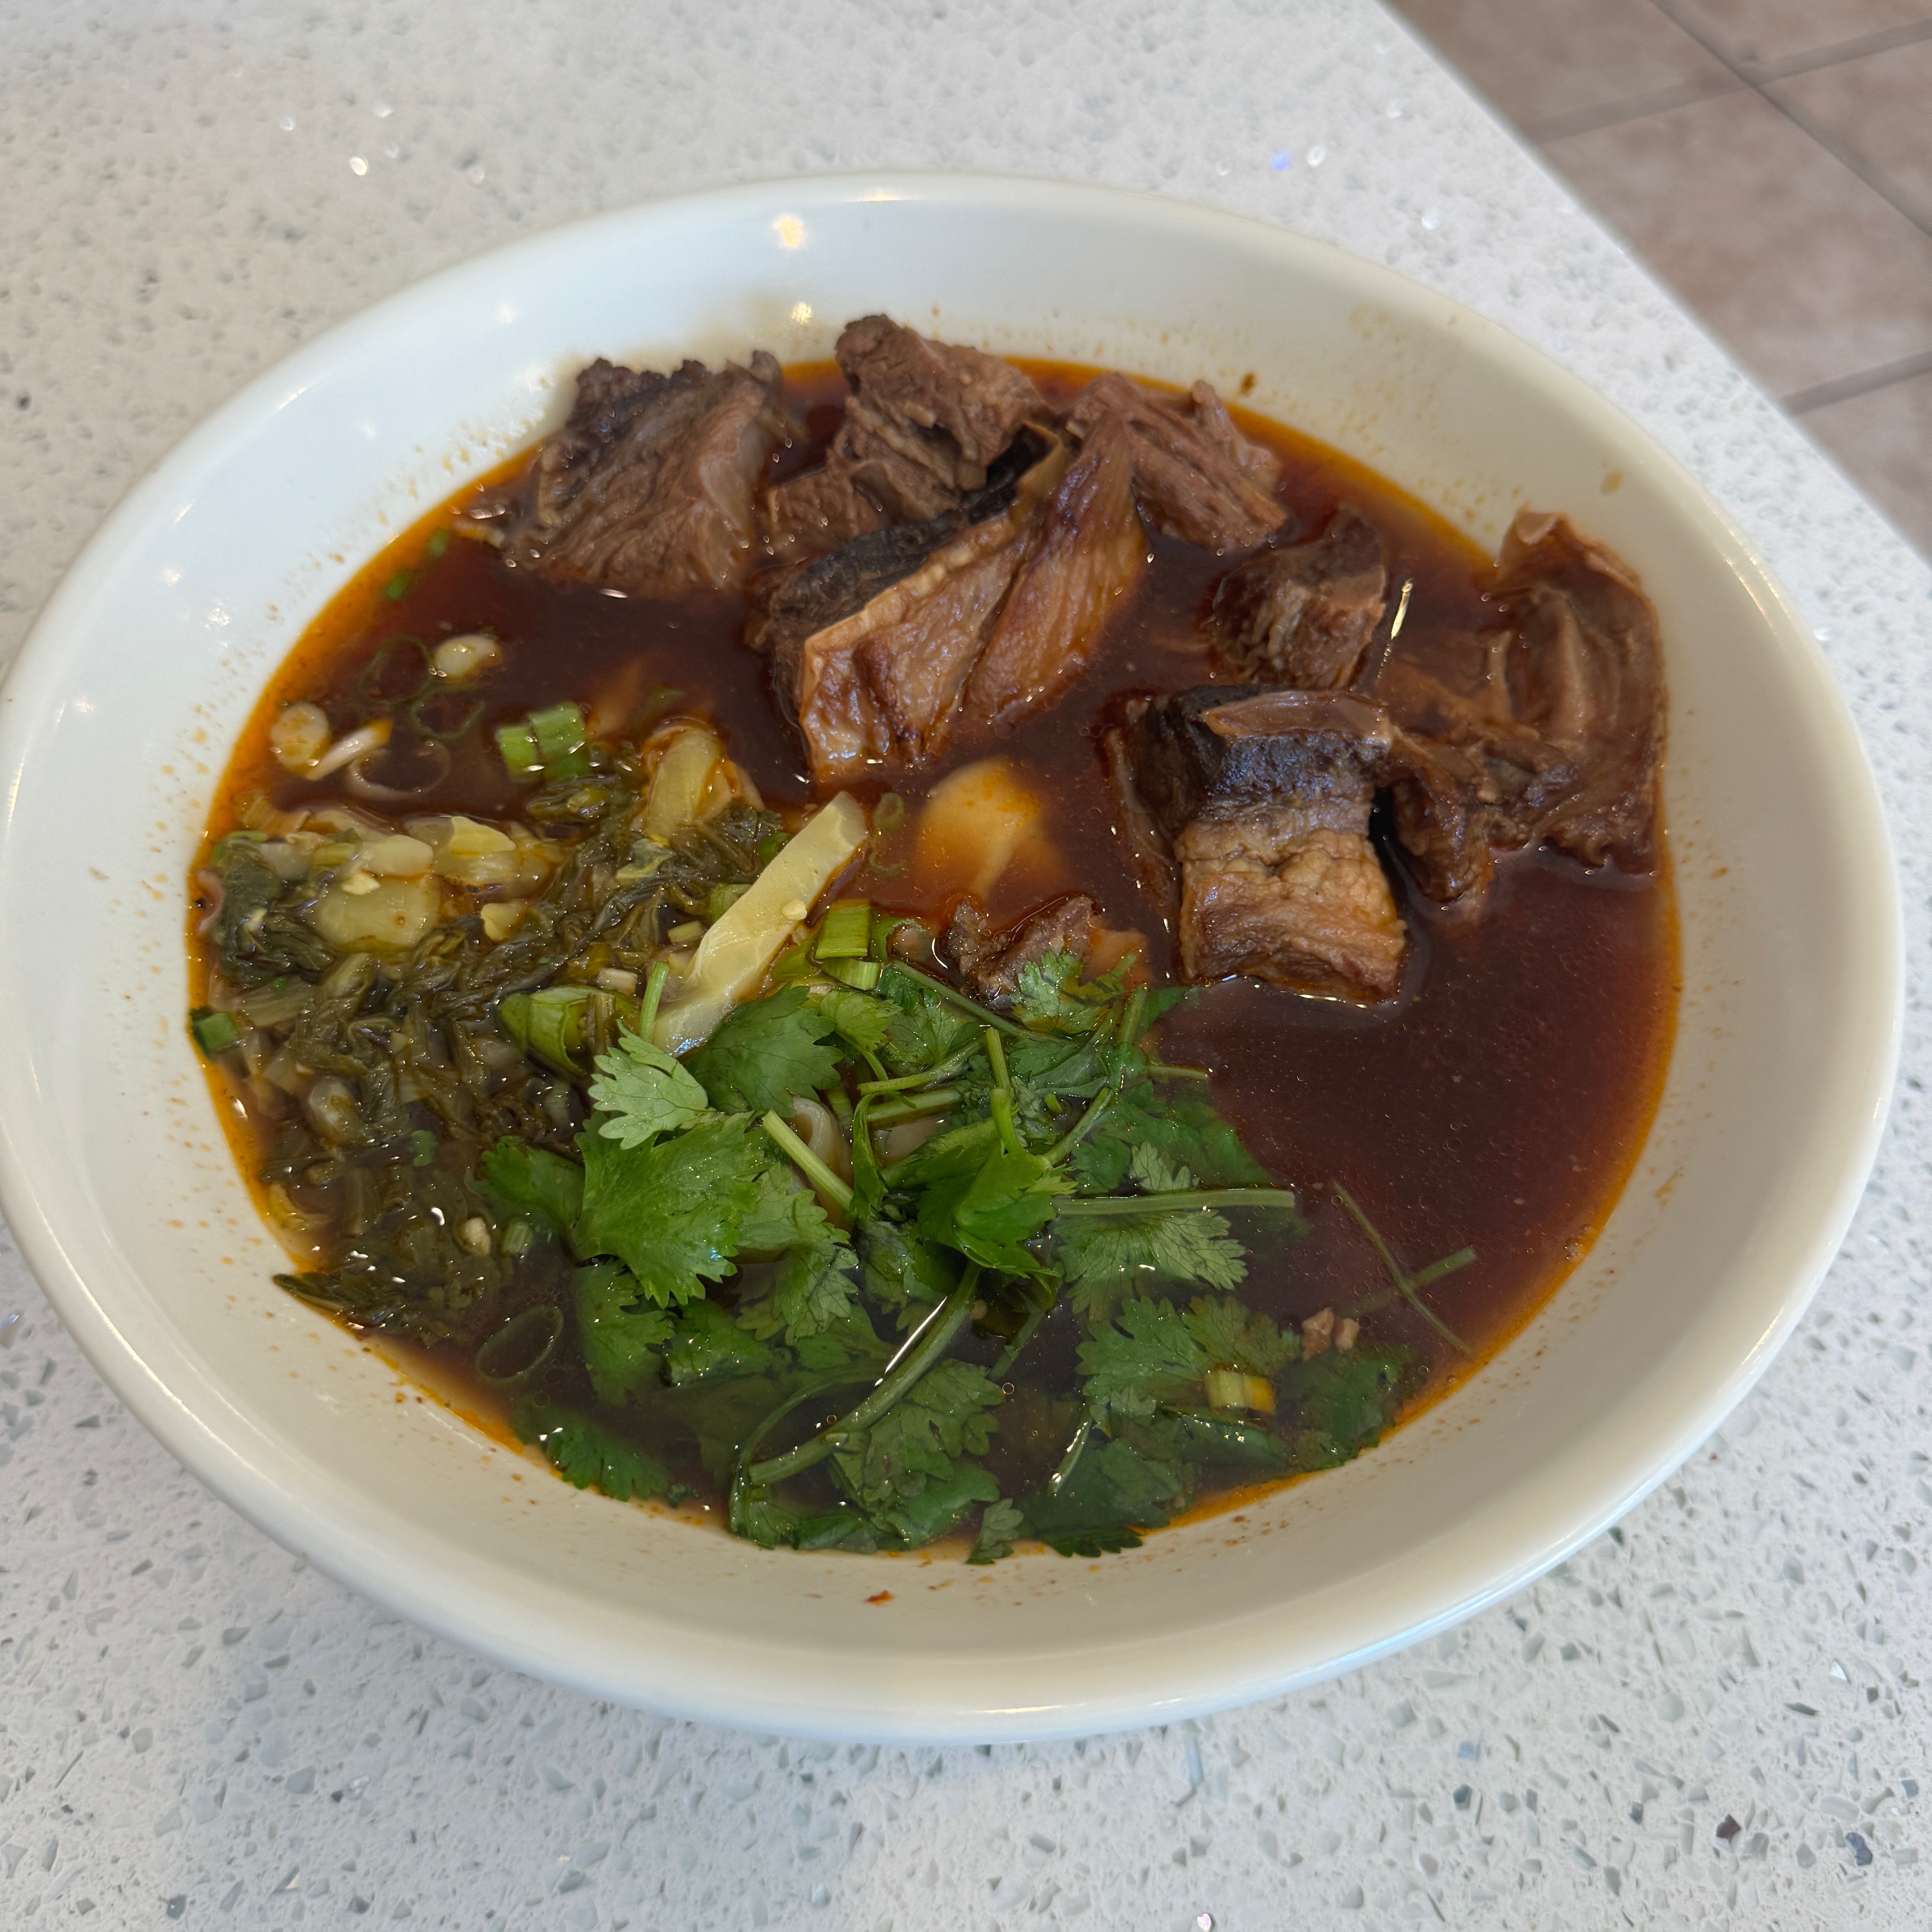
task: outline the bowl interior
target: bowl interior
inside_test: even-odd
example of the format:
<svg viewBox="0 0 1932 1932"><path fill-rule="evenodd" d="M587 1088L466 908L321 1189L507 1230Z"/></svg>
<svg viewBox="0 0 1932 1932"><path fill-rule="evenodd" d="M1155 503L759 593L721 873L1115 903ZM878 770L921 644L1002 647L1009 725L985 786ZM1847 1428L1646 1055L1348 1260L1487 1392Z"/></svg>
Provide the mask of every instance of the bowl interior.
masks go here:
<svg viewBox="0 0 1932 1932"><path fill-rule="evenodd" d="M0 988L16 1022L0 1043L0 1185L28 1258L96 1364L177 1456L263 1527L404 1613L520 1666L670 1712L828 1735L986 1738L1097 1730L1234 1702L1338 1668L1449 1620L1552 1562L1655 1482L1723 1415L1790 1328L1835 1247L1871 1159L1895 1051L1900 941L1886 838L1861 751L1815 649L1722 514L1639 430L1559 370L1468 311L1340 252L1238 220L1101 190L916 177L740 189L598 219L488 257L407 292L301 352L206 424L122 506L50 604L9 683L0 740L9 788L0 869ZM227 749L267 676L334 590L396 530L560 415L574 368L588 358L824 355L843 320L878 308L957 340L1216 383L1379 469L1492 547L1520 504L1566 511L1636 566L1661 615L1671 698L1666 798L1684 940L1684 997L1667 1093L1625 1197L1585 1265L1489 1370L1357 1464L1095 1565L1036 1554L976 1571L954 1562L772 1553L567 1487L403 1383L385 1362L270 1284L280 1258L235 1172L184 1029L183 880Z"/></svg>

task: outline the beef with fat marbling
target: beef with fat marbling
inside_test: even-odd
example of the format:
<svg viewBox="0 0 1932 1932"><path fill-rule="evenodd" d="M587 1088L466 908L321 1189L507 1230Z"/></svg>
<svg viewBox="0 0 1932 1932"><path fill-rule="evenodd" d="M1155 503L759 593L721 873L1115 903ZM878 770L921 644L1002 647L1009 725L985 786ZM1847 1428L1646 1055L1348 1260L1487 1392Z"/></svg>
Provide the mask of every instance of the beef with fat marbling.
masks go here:
<svg viewBox="0 0 1932 1932"><path fill-rule="evenodd" d="M876 314L848 323L836 346L836 358L852 392L822 466L780 483L766 493L763 514L772 554L782 562L834 549L886 524L926 521L960 506L968 495L984 486L992 467L1028 420L1044 421L1046 408L1030 378L1012 365L974 348L938 342Z"/></svg>
<svg viewBox="0 0 1932 1932"><path fill-rule="evenodd" d="M1263 549L1228 573L1216 588L1210 621L1217 656L1236 674L1310 690L1346 688L1356 680L1385 610L1388 580L1384 540L1375 525L1346 504L1336 510L1318 538L1287 548Z"/></svg>
<svg viewBox="0 0 1932 1932"><path fill-rule="evenodd" d="M1004 731L1060 698L1087 668L1110 616L1146 566L1147 539L1132 499L1131 458L1124 431L1108 419L1100 423L1051 495L1034 526L1029 549L966 686L962 710L969 720Z"/></svg>
<svg viewBox="0 0 1932 1932"><path fill-rule="evenodd" d="M734 586L751 560L756 532L754 490L762 467L787 432L777 402L782 371L770 355L758 351L746 366L712 370L688 361L673 374L632 370L600 358L579 373L575 406L565 425L542 445L527 483L502 497L487 497L472 510L510 563L546 577L647 597Z"/></svg>
<svg viewBox="0 0 1932 1932"><path fill-rule="evenodd" d="M1457 640L1430 670L1398 656L1378 676L1376 691L1402 728L1410 755L1393 787L1396 828L1425 890L1444 901L1480 889L1491 874L1493 853L1545 842L1585 862L1643 872L1655 866L1658 774L1664 743L1664 689L1654 612L1629 567L1558 516L1524 511L1508 534L1488 592L1509 619L1504 632Z"/></svg>
<svg viewBox="0 0 1932 1932"><path fill-rule="evenodd" d="M1248 549L1262 541L1282 521L1284 509L1273 493L1281 467L1273 453L1240 434L1216 392L1205 381L1195 383L1185 398L1156 393L1116 373L1097 377L1075 401L1066 419L1070 433L1084 440L1107 418L1118 421L1130 440L1136 494L1150 524L1165 533L1216 551Z"/></svg>
<svg viewBox="0 0 1932 1932"><path fill-rule="evenodd" d="M1109 734L1108 761L1147 832L1164 842L1178 897L1182 976L1196 984L1244 974L1300 992L1376 1001L1393 995L1400 985L1408 936L1368 828L1376 788L1388 772L1397 736L1382 707L1349 694L1259 686L1208 686L1129 704L1126 722Z"/></svg>
<svg viewBox="0 0 1932 1932"><path fill-rule="evenodd" d="M962 690L1028 552L1040 508L1066 471L1070 453L1058 439L1024 431L962 507L918 524L892 525L859 537L836 551L766 573L754 583L747 641L770 655L773 690L802 741L815 781L848 780L885 762L916 766L935 757L951 736Z"/></svg>

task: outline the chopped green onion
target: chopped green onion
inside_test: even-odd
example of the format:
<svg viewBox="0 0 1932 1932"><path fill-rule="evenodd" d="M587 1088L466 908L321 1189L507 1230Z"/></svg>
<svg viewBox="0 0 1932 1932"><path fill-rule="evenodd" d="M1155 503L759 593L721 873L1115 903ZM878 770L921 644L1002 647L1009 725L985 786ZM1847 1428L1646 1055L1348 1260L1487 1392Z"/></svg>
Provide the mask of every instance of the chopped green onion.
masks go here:
<svg viewBox="0 0 1932 1932"><path fill-rule="evenodd" d="M426 545L427 555L432 560L440 558L446 550L451 540L451 532L446 528L440 528L431 534Z"/></svg>
<svg viewBox="0 0 1932 1932"><path fill-rule="evenodd" d="M193 1010L189 1015L190 1031L200 1049L211 1060L239 1045L241 1036L230 1015L203 1007Z"/></svg>
<svg viewBox="0 0 1932 1932"><path fill-rule="evenodd" d="M789 835L782 832L775 831L766 834L760 840L756 853L757 863L760 872L768 866L789 842Z"/></svg>
<svg viewBox="0 0 1932 1932"><path fill-rule="evenodd" d="M440 1144L438 1136L429 1130L416 1130L407 1137L413 1165L418 1168L428 1166L434 1160Z"/></svg>
<svg viewBox="0 0 1932 1932"><path fill-rule="evenodd" d="M584 713L576 704L566 701L533 712L527 722L548 776L554 779L567 779L587 776L591 768L585 751L589 740Z"/></svg>
<svg viewBox="0 0 1932 1932"><path fill-rule="evenodd" d="M494 736L511 778L520 782L532 782L542 776L543 762L534 736L528 724L512 724L497 727Z"/></svg>
<svg viewBox="0 0 1932 1932"><path fill-rule="evenodd" d="M869 902L862 898L837 901L828 910L821 925L814 951L820 961L864 958L868 953L872 916Z"/></svg>
<svg viewBox="0 0 1932 1932"><path fill-rule="evenodd" d="M906 815L905 800L895 792L889 791L882 795L873 808L872 820L874 830L880 836L887 836L897 830L904 824Z"/></svg>
<svg viewBox="0 0 1932 1932"><path fill-rule="evenodd" d="M382 595L390 601L399 602L409 594L416 581L417 572L406 568L398 572L384 586Z"/></svg>
<svg viewBox="0 0 1932 1932"><path fill-rule="evenodd" d="M861 992L872 992L877 988L883 969L878 962L862 958L841 958L822 962L823 970L830 976L846 986Z"/></svg>
<svg viewBox="0 0 1932 1932"><path fill-rule="evenodd" d="M712 886L708 893L705 915L707 920L714 922L722 916L750 887L746 882L733 882Z"/></svg>
<svg viewBox="0 0 1932 1932"><path fill-rule="evenodd" d="M583 1079L586 1072L580 1056L608 1049L620 1024L634 1031L640 1008L637 1000L581 986L555 986L507 995L498 1003L497 1018L506 1034L525 1052L573 1078Z"/></svg>
<svg viewBox="0 0 1932 1932"><path fill-rule="evenodd" d="M893 935L903 928L909 926L923 932L925 929L920 921L908 916L880 913L875 915L870 942L870 957L883 963L892 958Z"/></svg>

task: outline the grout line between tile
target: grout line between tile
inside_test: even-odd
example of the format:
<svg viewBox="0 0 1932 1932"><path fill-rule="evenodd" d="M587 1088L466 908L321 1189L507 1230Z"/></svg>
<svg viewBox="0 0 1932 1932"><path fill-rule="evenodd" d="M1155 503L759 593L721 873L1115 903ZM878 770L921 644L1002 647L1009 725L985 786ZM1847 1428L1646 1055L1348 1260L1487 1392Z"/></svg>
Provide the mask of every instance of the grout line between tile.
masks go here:
<svg viewBox="0 0 1932 1932"><path fill-rule="evenodd" d="M1655 92L1526 124L1521 130L1524 138L1536 146L1542 146L1720 95L1749 85L1733 74L1724 80L1688 82Z"/></svg>
<svg viewBox="0 0 1932 1932"><path fill-rule="evenodd" d="M1769 86L1752 70L1732 59L1712 38L1680 16L1675 0L1651 0L1658 11L1694 39L1738 79L1811 141L1834 158L1912 224L1921 232L1932 238L1932 227L1918 209L1905 201L1884 176L1870 169L1862 159L1821 131L1802 112L1769 90ZM1927 32L1932 34L1932 22L1926 22Z"/></svg>
<svg viewBox="0 0 1932 1932"><path fill-rule="evenodd" d="M1923 20L1770 62L1739 62L1736 69L1757 84L1772 82L1910 45L1932 37L1932 16Z"/></svg>
<svg viewBox="0 0 1932 1932"><path fill-rule="evenodd" d="M1932 372L1932 350L1846 376L1828 381L1780 398L1781 405L1789 415L1797 416Z"/></svg>

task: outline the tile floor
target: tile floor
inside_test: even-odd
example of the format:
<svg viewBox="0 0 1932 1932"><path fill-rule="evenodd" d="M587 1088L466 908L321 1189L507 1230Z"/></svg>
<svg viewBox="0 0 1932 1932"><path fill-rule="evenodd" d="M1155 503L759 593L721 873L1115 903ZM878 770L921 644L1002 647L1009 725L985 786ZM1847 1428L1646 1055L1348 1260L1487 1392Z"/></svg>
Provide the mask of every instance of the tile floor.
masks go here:
<svg viewBox="0 0 1932 1932"><path fill-rule="evenodd" d="M1461 72L1786 406L1910 539L1932 555L1932 0L1384 0Z"/></svg>

